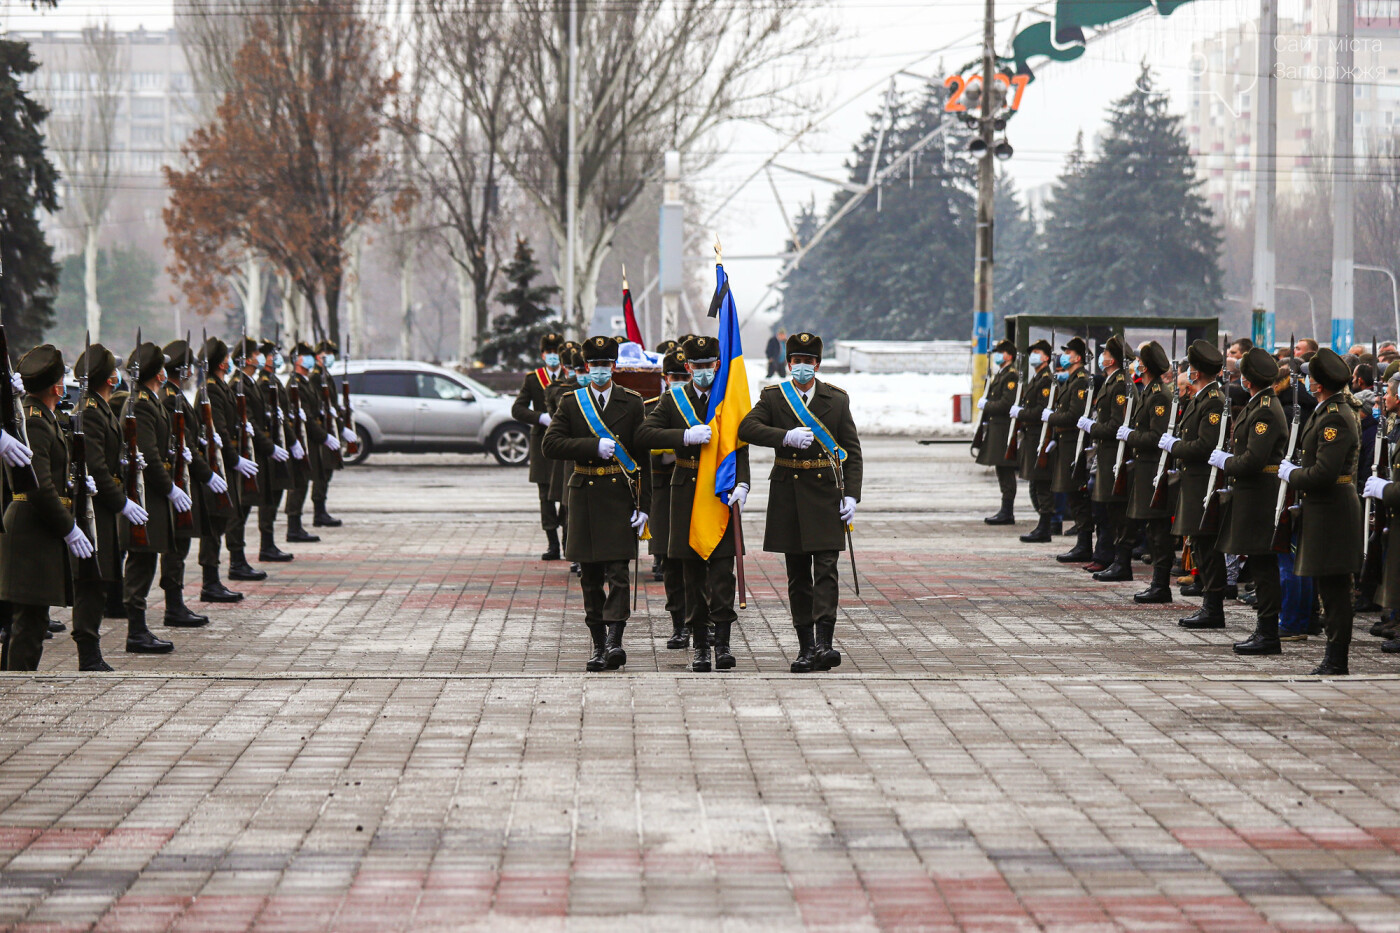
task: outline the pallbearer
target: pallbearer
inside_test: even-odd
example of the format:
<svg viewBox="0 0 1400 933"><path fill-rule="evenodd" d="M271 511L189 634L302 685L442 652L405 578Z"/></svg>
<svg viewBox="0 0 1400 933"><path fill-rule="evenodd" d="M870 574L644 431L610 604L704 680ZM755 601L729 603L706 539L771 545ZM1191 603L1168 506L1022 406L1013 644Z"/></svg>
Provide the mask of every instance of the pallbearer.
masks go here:
<svg viewBox="0 0 1400 933"><path fill-rule="evenodd" d="M565 557L580 564L585 617L594 648L586 667L588 671L615 670L627 662L622 636L630 614L628 566L638 555L638 539L647 525L651 477L637 457L646 455L639 434L645 416L644 401L638 393L614 383L611 375L618 356L618 344L610 338L596 335L585 342L583 351L587 372L579 377L584 386L563 399L539 446L545 457L573 460L573 473L569 482L569 530Z"/></svg>
<svg viewBox="0 0 1400 933"><path fill-rule="evenodd" d="M1075 336L1062 347L1055 408L1042 411L1041 419L1052 432L1053 454L1052 492L1066 494L1070 513L1076 525L1077 540L1071 550L1055 558L1062 563L1088 563L1092 558L1093 522L1090 498L1086 488L1088 479L1086 459L1077 451L1079 432L1077 425L1084 413L1087 399L1092 383L1084 367L1087 350L1084 340Z"/></svg>
<svg viewBox="0 0 1400 933"><path fill-rule="evenodd" d="M801 653L791 665L793 674L828 670L841 662L833 641L838 602L838 560L846 545L846 531L860 498L863 469L860 442L845 391L815 378L822 359L822 339L808 332L790 335L785 348L791 381L764 388L752 410L738 428L741 441L775 449L763 550L785 554L790 604Z"/></svg>
<svg viewBox="0 0 1400 933"><path fill-rule="evenodd" d="M1134 602L1142 604L1171 603L1170 572L1175 553L1171 530L1172 508L1165 502L1158 508L1153 508L1159 452L1158 441L1168 429L1172 399L1165 379L1170 366L1165 350L1155 340L1140 347L1139 358L1144 384L1140 400L1136 403L1130 425L1119 426L1116 435L1117 440L1128 445L1124 469L1131 469L1129 502L1126 516L1130 541L1139 529L1144 530L1152 566L1152 581L1146 589L1134 595Z"/></svg>
<svg viewBox="0 0 1400 933"><path fill-rule="evenodd" d="M1096 473L1092 494L1093 503L1101 505L1107 520L1098 531L1101 546L1112 546L1114 559L1107 566L1095 568L1094 579L1104 582L1132 581L1132 541L1128 533L1127 511L1129 496L1126 486L1119 494L1114 472L1118 450L1117 435L1127 416L1129 399L1135 399L1136 391L1124 368L1132 358L1121 337L1114 335L1108 339L1101 353L1100 363L1105 379L1096 396L1093 418L1081 418L1078 426L1094 441Z"/></svg>
<svg viewBox="0 0 1400 933"><path fill-rule="evenodd" d="M1006 460L1005 456L1013 424L1011 410L1015 404L1020 376L1015 366L1015 344L1008 340L1004 340L992 348L991 365L998 367L985 395L979 402L986 420L985 439L975 461L980 465L993 467L996 472L1001 495L1001 506L997 513L985 519L986 525L1014 525L1014 503L1017 490L1017 462Z"/></svg>
<svg viewBox="0 0 1400 933"><path fill-rule="evenodd" d="M1051 369L1052 345L1043 339L1031 345L1028 354L1029 372L1026 377L1027 383L1019 406L1013 406L1009 414L1018 423L1021 434L1018 446L1018 468L1020 477L1029 482L1029 496L1038 518L1036 527L1019 539L1026 543L1047 543L1051 541L1055 511L1054 496L1051 489L1053 459L1044 467L1038 466L1043 427L1040 414L1050 406L1054 376Z"/></svg>
<svg viewBox="0 0 1400 933"><path fill-rule="evenodd" d="M551 333L541 337L540 350L543 366L527 374L512 408L512 417L523 424L531 425L530 441L529 480L537 486L540 505L541 525L547 537L547 549L541 556L542 560L551 561L560 559L559 525L560 521L556 502L550 498L550 466L545 456L540 455L542 439L552 420L548 407L547 393L549 386L561 375L561 348L565 341L561 334Z"/></svg>
<svg viewBox="0 0 1400 933"><path fill-rule="evenodd" d="M670 487L676 467L677 455L675 449L657 448L651 450L652 489L649 552L655 559L666 592L666 609L673 623L672 633L666 644L670 650L686 650L690 644L690 631L686 619L684 578L682 561L667 557L670 529ZM691 380L683 352L674 348L664 353L663 372L666 389L684 388ZM662 400L658 397L647 402L648 416Z"/></svg>

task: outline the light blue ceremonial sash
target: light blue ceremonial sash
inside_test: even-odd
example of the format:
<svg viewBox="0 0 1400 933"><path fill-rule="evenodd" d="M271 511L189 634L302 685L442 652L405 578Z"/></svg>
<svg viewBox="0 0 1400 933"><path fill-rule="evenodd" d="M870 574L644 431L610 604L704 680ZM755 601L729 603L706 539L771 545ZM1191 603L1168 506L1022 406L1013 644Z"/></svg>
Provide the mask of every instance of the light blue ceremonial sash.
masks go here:
<svg viewBox="0 0 1400 933"><path fill-rule="evenodd" d="M689 427L697 426L703 423L695 411L691 402L685 392L685 386L675 386L669 390L677 408Z"/></svg>
<svg viewBox="0 0 1400 933"><path fill-rule="evenodd" d="M588 425L596 437L612 440L615 444L614 457L628 474L636 473L638 466L622 444L605 424L596 408L591 392L588 388L581 388L573 393Z"/></svg>
<svg viewBox="0 0 1400 933"><path fill-rule="evenodd" d="M791 381L785 381L780 384L783 395L798 420L813 433L817 441L832 455L842 462L847 458L847 452L839 446L827 428L810 411Z"/></svg>

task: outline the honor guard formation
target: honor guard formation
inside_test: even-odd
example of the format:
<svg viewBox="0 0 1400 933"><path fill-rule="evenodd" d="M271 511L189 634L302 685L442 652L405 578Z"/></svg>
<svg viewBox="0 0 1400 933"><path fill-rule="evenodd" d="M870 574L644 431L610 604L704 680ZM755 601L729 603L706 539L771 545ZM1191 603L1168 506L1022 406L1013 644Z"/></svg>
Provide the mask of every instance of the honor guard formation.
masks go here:
<svg viewBox="0 0 1400 933"><path fill-rule="evenodd" d="M49 607L70 606L79 671L111 671L100 650L99 631L104 617L127 621L126 652L161 655L175 651L175 641L156 635L147 619L147 599L157 578L164 595L163 628L194 628L211 624L208 616L192 611L184 601L185 563L196 538L202 578L200 603L234 603L244 598L221 580L221 547L228 548L228 577L235 581L263 581L269 574L248 563L244 528L255 506L258 510L259 564L293 561L274 541L278 503L286 493L286 542L315 543L321 539L304 528L303 511L309 490L315 527L341 526L325 509L330 479L343 466L342 447L359 443L349 421L349 397L332 375L338 349L333 342L296 343L286 383L276 375L285 363L275 342L243 339L232 349L217 337L193 347L187 338L161 346L140 340L124 360L100 343L89 343L72 367L77 397L70 406L67 363L58 349L47 344L28 350L13 369L0 326L0 408L5 507L0 545L0 620L3 627L5 671L37 671L46 640L65 627L49 618Z"/></svg>
<svg viewBox="0 0 1400 933"><path fill-rule="evenodd" d="M1400 356L1394 344L1340 355L1307 338L1275 356L1246 339L1226 343L1223 351L1204 339L1190 343L1184 360L1172 360L1156 340L1133 348L1114 335L1092 358L1085 340L1075 336L1056 350L1046 339L1032 343L1019 367L1014 343L996 344L972 452L979 464L996 469L1002 506L986 524L1013 526L1018 477L1027 481L1037 521L1021 542L1044 545L1063 535L1071 544L1056 561L1082 566L1092 580L1104 583L1133 581L1136 560L1150 566L1150 582L1130 598L1143 605L1172 603L1174 582L1180 595L1202 601L1177 624L1193 630L1226 629L1225 601L1235 600L1254 609L1254 631L1232 645L1235 653L1248 656L1281 655L1284 643L1325 636L1325 653L1314 675L1346 675L1356 613L1381 613L1371 632L1386 653L1400 653L1400 519L1400 485L1390 479L1400 463Z"/></svg>

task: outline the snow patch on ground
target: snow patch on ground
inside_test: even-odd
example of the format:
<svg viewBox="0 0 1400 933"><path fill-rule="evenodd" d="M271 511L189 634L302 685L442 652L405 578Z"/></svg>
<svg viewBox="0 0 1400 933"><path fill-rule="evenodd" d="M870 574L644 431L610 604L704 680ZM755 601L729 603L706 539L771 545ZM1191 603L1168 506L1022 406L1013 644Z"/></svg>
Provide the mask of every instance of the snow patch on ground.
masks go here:
<svg viewBox="0 0 1400 933"><path fill-rule="evenodd" d="M976 425L953 425L953 395L970 392L970 379L965 375L903 373L899 374L843 373L831 375L828 381L850 395L852 411L858 430L864 435L927 436L971 436ZM775 381L764 379L750 368L751 396L755 401L762 387Z"/></svg>

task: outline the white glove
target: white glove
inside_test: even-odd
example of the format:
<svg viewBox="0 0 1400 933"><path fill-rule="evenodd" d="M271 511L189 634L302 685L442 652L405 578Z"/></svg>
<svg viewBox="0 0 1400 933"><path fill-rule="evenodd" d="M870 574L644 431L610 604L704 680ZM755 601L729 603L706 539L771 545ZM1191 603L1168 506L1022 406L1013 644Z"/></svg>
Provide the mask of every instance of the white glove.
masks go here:
<svg viewBox="0 0 1400 933"><path fill-rule="evenodd" d="M246 432L249 436L253 436L255 434L255 430L251 422L245 422L245 428Z"/></svg>
<svg viewBox="0 0 1400 933"><path fill-rule="evenodd" d="M541 413L538 418L539 424L547 428L552 422L552 417L547 413Z"/></svg>
<svg viewBox="0 0 1400 933"><path fill-rule="evenodd" d="M702 424L687 428L684 433L683 438L683 443L687 446L699 445L707 443L711 440L712 434L712 430L708 424Z"/></svg>
<svg viewBox="0 0 1400 933"><path fill-rule="evenodd" d="M221 435L216 431L214 431L213 434L214 445L218 448L222 448L224 445Z"/></svg>
<svg viewBox="0 0 1400 933"><path fill-rule="evenodd" d="M79 558L88 558L94 555L94 546L78 526L74 526L65 536L65 541L72 555Z"/></svg>
<svg viewBox="0 0 1400 933"><path fill-rule="evenodd" d="M1041 411L1040 417L1041 423L1048 423L1051 416L1051 412L1048 408Z"/></svg>
<svg viewBox="0 0 1400 933"><path fill-rule="evenodd" d="M18 373L12 371L11 380L14 391L18 393L23 394L25 391L22 378Z"/></svg>
<svg viewBox="0 0 1400 933"><path fill-rule="evenodd" d="M188 494L178 487L172 487L167 496L177 512L185 512L190 510L192 503Z"/></svg>
<svg viewBox="0 0 1400 933"><path fill-rule="evenodd" d="M4 462L12 467L21 467L29 465L32 460L32 450L25 444L2 429L0 429L0 458L3 458Z"/></svg>
<svg viewBox="0 0 1400 933"><path fill-rule="evenodd" d="M187 446L182 449L183 460L184 459L186 463L192 463L193 456L191 451Z"/></svg>
<svg viewBox="0 0 1400 933"><path fill-rule="evenodd" d="M979 399L976 406L978 410L984 409L988 401L987 397L983 395L983 397Z"/></svg>
<svg viewBox="0 0 1400 933"><path fill-rule="evenodd" d="M338 438L334 435L328 434L323 444L329 449L333 451L339 451L341 446Z"/></svg>
<svg viewBox="0 0 1400 933"><path fill-rule="evenodd" d="M1128 441L1131 432L1131 428L1126 425L1122 425L1117 429L1116 436L1117 440L1122 441Z"/></svg>
<svg viewBox="0 0 1400 933"><path fill-rule="evenodd" d="M216 495L220 495L226 492L228 488L227 483L223 477L216 473L212 473L206 484L211 491Z"/></svg>
<svg viewBox="0 0 1400 933"><path fill-rule="evenodd" d="M235 471L244 477L251 478L255 477L258 473L258 467L255 461L239 456L234 466ZM277 451L281 451L282 455L282 460L277 462L284 462L286 458L286 451L279 447L274 447L274 458Z"/></svg>
<svg viewBox="0 0 1400 933"><path fill-rule="evenodd" d="M1158 446L1162 451L1170 452L1179 439L1170 434L1164 434L1159 438Z"/></svg>
<svg viewBox="0 0 1400 933"><path fill-rule="evenodd" d="M857 501L852 497L847 496L842 501L840 507L840 517L843 523L849 524L853 519L856 511Z"/></svg>
<svg viewBox="0 0 1400 933"><path fill-rule="evenodd" d="M1012 419L1017 419L1023 410L1023 407L1019 405L1013 405L1008 413Z"/></svg>
<svg viewBox="0 0 1400 933"><path fill-rule="evenodd" d="M1280 478L1283 482L1287 483L1291 474L1299 469L1298 465L1286 460L1279 464L1279 474Z"/></svg>
<svg viewBox="0 0 1400 933"><path fill-rule="evenodd" d="M1046 447L1046 452L1047 454L1051 452L1055 449L1057 445L1057 441L1051 440Z"/></svg>
<svg viewBox="0 0 1400 933"><path fill-rule="evenodd" d="M745 507L749 490L749 484L738 484L728 497L731 504L738 503L741 511Z"/></svg>
<svg viewBox="0 0 1400 933"><path fill-rule="evenodd" d="M631 526L639 536L645 527L649 516L644 512L634 510L630 519Z"/></svg>
<svg viewBox="0 0 1400 933"><path fill-rule="evenodd" d="M147 523L149 517L147 511L137 503L127 498L122 507L121 514L131 525L143 525Z"/></svg>
<svg viewBox="0 0 1400 933"><path fill-rule="evenodd" d="M1076 423L1078 429L1086 433L1090 431L1094 423L1093 419L1086 416L1081 416Z"/></svg>
<svg viewBox="0 0 1400 933"><path fill-rule="evenodd" d="M798 427L786 432L783 442L783 446L799 449L808 449L814 441L814 433L808 427Z"/></svg>
<svg viewBox="0 0 1400 933"><path fill-rule="evenodd" d="M1211 452L1208 458L1209 465L1218 469L1224 469L1226 462L1230 459L1232 455L1221 450L1217 450Z"/></svg>
<svg viewBox="0 0 1400 933"><path fill-rule="evenodd" d="M85 475L84 478L87 491L89 495L96 495L97 491L97 486L94 478L90 475Z"/></svg>
<svg viewBox="0 0 1400 933"><path fill-rule="evenodd" d="M138 449L136 456L138 469L143 470L148 466L143 454Z"/></svg>
<svg viewBox="0 0 1400 933"><path fill-rule="evenodd" d="M358 438L357 434L351 428L343 428L341 434L343 441L348 444L356 442Z"/></svg>
<svg viewBox="0 0 1400 933"><path fill-rule="evenodd" d="M1391 482L1378 476L1373 476L1366 481L1363 493L1364 497L1379 500L1383 498L1385 489Z"/></svg>
<svg viewBox="0 0 1400 933"><path fill-rule="evenodd" d="M304 449L299 441L294 441L293 445L290 451L290 456L294 459L304 459L306 454Z"/></svg>
<svg viewBox="0 0 1400 933"><path fill-rule="evenodd" d="M286 462L290 457L288 450L278 445L274 445L271 457L275 462L282 463ZM244 475L250 475L245 473Z"/></svg>
<svg viewBox="0 0 1400 933"><path fill-rule="evenodd" d="M607 438L599 438L597 447L599 459L607 460L612 459L616 446L615 440Z"/></svg>

